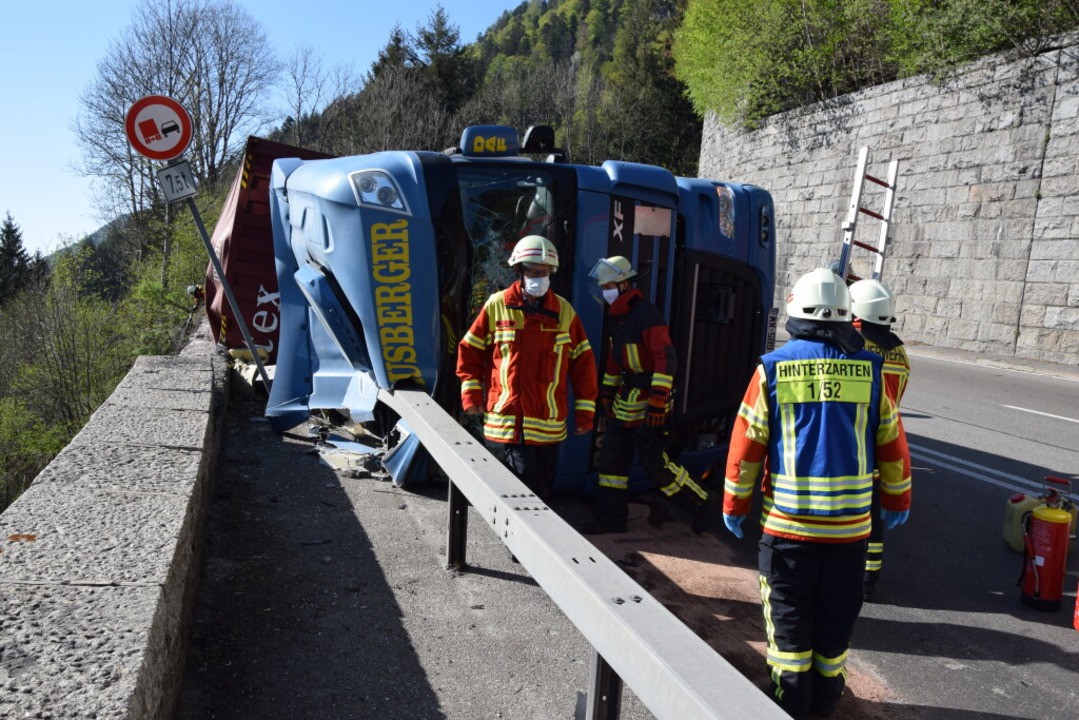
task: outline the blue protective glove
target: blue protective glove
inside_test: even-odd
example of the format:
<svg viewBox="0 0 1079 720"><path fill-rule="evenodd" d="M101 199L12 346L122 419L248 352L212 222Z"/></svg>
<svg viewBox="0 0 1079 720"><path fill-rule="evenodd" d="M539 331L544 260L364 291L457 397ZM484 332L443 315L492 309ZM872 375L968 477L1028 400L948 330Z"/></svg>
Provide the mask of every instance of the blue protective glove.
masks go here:
<svg viewBox="0 0 1079 720"><path fill-rule="evenodd" d="M723 521L728 530L739 539L743 538L744 534L741 525L745 518L745 516L734 516L726 514L723 514Z"/></svg>
<svg viewBox="0 0 1079 720"><path fill-rule="evenodd" d="M891 511L880 507L880 517L884 524L885 530L891 530L900 525L906 522L909 516L909 510L901 511Z"/></svg>

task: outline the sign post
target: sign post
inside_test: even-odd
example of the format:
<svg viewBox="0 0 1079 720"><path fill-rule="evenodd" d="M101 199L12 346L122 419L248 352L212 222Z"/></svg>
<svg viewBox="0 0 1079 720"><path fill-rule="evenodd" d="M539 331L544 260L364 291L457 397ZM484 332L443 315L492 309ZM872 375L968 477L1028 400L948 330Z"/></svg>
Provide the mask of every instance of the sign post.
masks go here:
<svg viewBox="0 0 1079 720"><path fill-rule="evenodd" d="M197 191L188 162L180 157L190 143L193 133L193 124L187 111L179 102L167 96L149 95L135 102L125 116L125 131L132 148L148 159L169 162L157 173L167 203L186 199L202 239L248 348L268 394L270 389L270 382L239 306L199 214L193 198Z"/></svg>

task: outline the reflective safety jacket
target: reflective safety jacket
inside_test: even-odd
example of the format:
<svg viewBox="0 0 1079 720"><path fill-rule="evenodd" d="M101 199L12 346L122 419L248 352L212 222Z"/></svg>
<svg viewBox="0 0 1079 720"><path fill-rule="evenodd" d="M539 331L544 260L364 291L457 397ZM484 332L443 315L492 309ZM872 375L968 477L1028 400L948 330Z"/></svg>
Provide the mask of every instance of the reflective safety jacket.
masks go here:
<svg viewBox="0 0 1079 720"><path fill-rule="evenodd" d="M567 381L572 385L576 426L587 430L593 427L597 382L595 358L582 324L569 302L551 291L547 292L540 303L529 303L518 280L506 290L491 295L458 346L457 376L461 379L462 407L467 410L476 406L484 410L484 433L488 440L504 443L547 444L561 441L567 437L568 396Z"/></svg>
<svg viewBox="0 0 1079 720"><path fill-rule="evenodd" d="M732 434L725 481L723 513L740 517L749 513L754 485L764 468L762 524L765 533L786 538L819 542L852 542L868 537L871 527L870 509L874 470L879 471L882 507L896 512L910 509L909 451L896 406L883 390L882 357L864 350L848 355L826 341L793 339L776 351L765 355L747 389Z"/></svg>
<svg viewBox="0 0 1079 720"><path fill-rule="evenodd" d="M884 359L883 374L886 391L898 408L905 392L911 369L910 360L901 340L890 331L887 326L870 323L855 318L854 325L861 334L865 343L865 349L879 355Z"/></svg>
<svg viewBox="0 0 1079 720"><path fill-rule="evenodd" d="M676 354L666 325L659 310L637 289L633 288L621 294L609 308L610 343L602 383L603 395L614 398L613 409L615 416L626 424L633 425L643 421L649 404L665 408L669 402L677 365Z"/></svg>

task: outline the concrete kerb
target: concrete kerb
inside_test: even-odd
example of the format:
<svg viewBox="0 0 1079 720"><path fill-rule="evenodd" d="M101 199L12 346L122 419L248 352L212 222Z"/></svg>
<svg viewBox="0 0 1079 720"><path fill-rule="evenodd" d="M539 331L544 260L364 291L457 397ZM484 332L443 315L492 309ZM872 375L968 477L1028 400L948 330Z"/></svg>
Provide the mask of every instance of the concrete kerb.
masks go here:
<svg viewBox="0 0 1079 720"><path fill-rule="evenodd" d="M180 356L139 357L130 372L74 439L0 518L0 717L77 718L167 718L172 716L185 661L187 628L195 596L206 503L227 403L228 371L225 355L216 352L207 332L201 329Z"/></svg>

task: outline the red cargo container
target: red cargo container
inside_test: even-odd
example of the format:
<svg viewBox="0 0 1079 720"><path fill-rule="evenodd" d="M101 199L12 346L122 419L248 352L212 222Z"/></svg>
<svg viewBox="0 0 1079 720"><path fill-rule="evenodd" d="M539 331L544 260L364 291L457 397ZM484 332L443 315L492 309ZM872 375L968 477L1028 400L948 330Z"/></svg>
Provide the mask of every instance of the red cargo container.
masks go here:
<svg viewBox="0 0 1079 720"><path fill-rule="evenodd" d="M278 158L297 157L305 160L326 158L330 155L250 136L246 146L242 165L234 181L212 236L212 243L255 345L266 350L268 356L267 363L275 363L278 340L279 305L270 214L270 174L273 161ZM211 262L206 273L206 309L215 340L229 348L246 348L246 343Z"/></svg>

